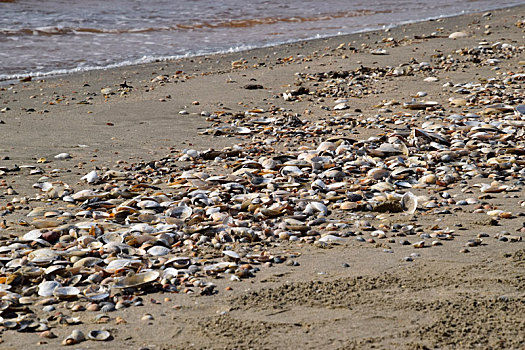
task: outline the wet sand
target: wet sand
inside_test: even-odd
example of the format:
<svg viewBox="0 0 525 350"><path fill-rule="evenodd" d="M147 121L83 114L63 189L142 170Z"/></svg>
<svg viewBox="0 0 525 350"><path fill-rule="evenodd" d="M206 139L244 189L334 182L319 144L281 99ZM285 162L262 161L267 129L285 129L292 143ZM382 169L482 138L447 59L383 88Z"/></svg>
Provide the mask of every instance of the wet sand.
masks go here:
<svg viewBox="0 0 525 350"><path fill-rule="evenodd" d="M44 175L61 168L55 179L69 184L77 191L90 187L79 179L93 169L104 170L179 156L182 149L208 150L249 144L253 135L220 135L207 132L252 109L280 110L326 128L329 117L351 113L348 126L333 125L330 132L302 140L283 135L275 145L276 153L319 142L337 133L360 140L383 135L397 126L391 122L380 129L365 121L379 114L411 113L410 127L421 126L427 113L403 110L402 103L411 101L421 90L429 94L423 99L440 102L446 115L468 111L464 106L451 106L449 97L463 97L454 92L453 83L485 82L504 73L523 74L525 29L515 24L524 17L524 6L493 12L489 15L476 14L402 26L395 29L285 45L234 54L202 57L72 75L20 83L0 89L0 131L0 165L8 170L28 164L42 168ZM127 308L109 313L110 322L97 325L94 311L72 312L65 301L56 305L57 311L80 318L81 325L52 327L55 339L39 338L38 334L1 330L2 349L56 348L72 330L108 329L114 338L107 343L82 342L74 348L188 349L307 348L501 348L516 349L525 347L525 249L523 241L523 188L517 185L513 190L482 198L488 206L512 212L512 218L489 221L486 213L476 213L472 207L445 215L422 210L415 216L399 213L367 218L374 226L413 223L430 232L435 226L454 230L454 239L437 246L419 249L380 239L367 243L348 237L339 244L327 246L302 242L276 241L269 249L288 255L288 263L261 267L255 276L238 282L225 278L212 280L218 293L210 296L165 292L143 295L144 306ZM286 101L281 94L302 85L312 90L322 85L296 75L358 70L361 66L373 69L410 66L410 62L428 62L438 67L440 54L456 59L450 69L435 69L431 75L440 78L437 82L424 81L425 74L379 76L348 98L349 110L333 111L335 97L301 96L294 101ZM21 236L30 229L20 224L31 208L41 205L39 190L31 187L43 174L29 175L28 169L3 173L0 201L5 222L0 232L1 237ZM482 41L509 43L517 48L513 55L500 55L494 65L474 62L460 50L477 47ZM523 105L525 94L522 86L512 85L516 102ZM484 232L483 244L465 250L466 243ZM491 177L469 180L469 184L490 183ZM191 162L177 162L180 172L191 167ZM31 306L40 318L50 317L37 306ZM466 32L465 38L449 39L452 32ZM73 158L59 161L54 155L66 152ZM219 172L223 164L207 165L210 172ZM453 195L463 193L457 185L447 189ZM498 239L506 233L520 241ZM375 49L386 49L386 55L371 54ZM347 212L332 213L343 221ZM439 195L439 190L428 189L428 195ZM49 206L55 208L65 204L55 201ZM419 254L410 261L404 259L412 253ZM383 105L392 99L402 104ZM480 196L479 190L472 189L472 196ZM211 119L203 111L220 116ZM152 320L140 319L148 312ZM14 210L4 212L11 202ZM263 88L247 89L250 84Z"/></svg>

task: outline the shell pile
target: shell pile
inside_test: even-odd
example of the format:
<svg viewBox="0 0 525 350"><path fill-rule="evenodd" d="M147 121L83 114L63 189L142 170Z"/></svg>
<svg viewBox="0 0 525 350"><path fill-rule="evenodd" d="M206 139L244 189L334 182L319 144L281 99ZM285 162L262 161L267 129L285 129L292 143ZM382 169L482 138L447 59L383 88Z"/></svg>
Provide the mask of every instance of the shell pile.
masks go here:
<svg viewBox="0 0 525 350"><path fill-rule="evenodd" d="M232 135L243 138L244 142L221 150L180 150L155 161L130 164L120 163L113 169L89 171L74 184L63 182L60 171L50 171L35 165L0 169L1 177L6 178L26 172L35 178L35 194L29 198L14 198L5 207L4 218L24 211L21 202L31 207L17 225L3 225L0 246L0 322L8 329L46 331L51 326L33 316L31 308L52 308L53 304L65 301L81 301L86 309L107 312L140 303L139 298L129 297L136 292L163 291L208 295L216 293L214 279L223 276L235 281L254 276L261 267L284 262L295 256L294 242L325 247L355 236L358 241L373 243L388 252L396 244L412 244L414 249L439 245L455 238L454 229L435 227L426 231L410 218L432 214L446 214L466 210L498 220L512 217L513 213L481 205L486 195L517 190L524 184L525 118L523 111L523 72L507 72L478 83L466 82L444 85L451 92L450 101L415 100L401 105L389 100L378 106L379 114L367 117L358 113L347 113L353 98L375 94L377 80L418 74L425 79L439 75L440 69L455 70L465 60L481 65L493 65L522 53L524 48L500 43L482 43L477 47L461 50L453 56L438 57L436 65L413 61L402 67L360 68L353 71L298 74L300 88L281 94L287 103L309 98L333 99L333 106L323 106L323 116L312 121L277 107L235 113L203 113L213 124L205 133L220 137ZM87 339L104 340L110 338L108 332L96 331L87 334ZM353 132L357 128L377 131L372 137L360 138ZM409 218L404 223L391 224L382 220L392 215ZM58 154L55 161L67 167L70 154ZM85 340L84 335L75 334L64 340L73 344ZM53 321L74 324L78 321L71 317ZM477 237L468 247L479 245L482 239ZM516 241L522 237L508 236Z"/></svg>

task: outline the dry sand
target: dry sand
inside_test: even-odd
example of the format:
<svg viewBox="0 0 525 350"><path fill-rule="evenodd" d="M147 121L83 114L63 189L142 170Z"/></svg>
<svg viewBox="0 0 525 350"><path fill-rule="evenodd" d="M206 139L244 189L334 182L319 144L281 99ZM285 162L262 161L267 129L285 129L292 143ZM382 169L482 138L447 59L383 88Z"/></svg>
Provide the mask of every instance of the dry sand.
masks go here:
<svg viewBox="0 0 525 350"><path fill-rule="evenodd" d="M513 219L500 220L498 226L484 225L486 215L463 211L445 215L418 215L416 221L424 227L435 225L456 229L456 238L442 246L416 250L411 246L392 245L394 253L385 253L383 246L349 240L325 250L312 245L284 242L278 249L296 253L298 266L278 265L263 269L252 278L237 283L224 278L216 281L218 293L212 296L197 296L180 293L143 295L145 306L128 308L111 313L110 323L99 325L93 319L95 313L83 312L76 314L83 321L82 325L54 328L57 339L41 339L37 334L0 331L2 349L55 349L73 328L87 330L103 328L111 330L114 340L105 343L85 342L73 347L85 349L156 349L223 348L227 349L312 348L466 348L525 348L525 248L522 242L503 242L493 237L503 231L522 237L523 210L520 205L524 192L497 193L489 200L491 204L517 214ZM218 149L247 141L250 137L201 135L212 123L199 113L220 111L241 112L255 108L281 107L312 121L325 118L332 113L319 107L333 103L316 99L288 102L278 95L295 86L297 72L312 73L355 69L359 67L395 67L412 60L431 62L438 53L464 59L455 51L485 41L524 45L524 30L514 24L524 16L525 6L493 12L491 16L476 14L402 26L388 32L380 31L286 45L233 54L195 58L50 78L6 86L0 90L0 109L8 107L1 113L0 166L36 164L41 157L50 161L39 165L48 170L56 168L72 169L60 179L76 185L81 176L93 169L113 168L118 159L129 163L156 160L183 148ZM438 72L439 83L424 82L420 75L380 79L368 95L348 101L358 120L378 114L375 106L385 100L410 101L418 91L427 91L429 99L441 102L450 114L463 110L447 105L452 90L443 88L443 83L476 82L506 72L523 73L523 56L502 60L498 70L464 61L460 70ZM22 196L34 196L36 190L31 187L39 176L6 173L1 178ZM29 210L23 206L4 217L7 227L0 234L28 231L17 223ZM481 232L487 232L486 243L462 254L466 242ZM358 139L381 134L383 129L355 128ZM134 87L129 94L120 97L117 91L123 81ZM14 196L8 195L4 185L0 199L0 206L5 206ZM407 222L410 217L392 213L389 222ZM448 38L449 33L465 31L469 37L453 40ZM62 162L52 156L66 151L74 157ZM385 48L389 55L370 55L370 49ZM158 75L169 75L169 82L151 82ZM414 252L421 254L410 263L402 259ZM248 84L260 84L264 89L250 90L243 88ZM110 87L114 93L105 97L100 91ZM147 322L140 319L148 312L155 318ZM243 67L232 69L232 61L241 61ZM71 315L62 302L57 309ZM126 324L115 324L117 315L125 320ZM517 90L523 102L525 91ZM391 37L397 44L382 40Z"/></svg>

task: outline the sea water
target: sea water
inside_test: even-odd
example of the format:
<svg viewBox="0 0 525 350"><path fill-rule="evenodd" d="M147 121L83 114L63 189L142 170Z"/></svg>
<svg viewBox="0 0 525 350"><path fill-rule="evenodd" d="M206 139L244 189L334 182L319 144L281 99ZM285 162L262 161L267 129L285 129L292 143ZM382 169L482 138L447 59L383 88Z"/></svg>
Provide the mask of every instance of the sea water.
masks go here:
<svg viewBox="0 0 525 350"><path fill-rule="evenodd" d="M308 39L327 37L390 27L424 20L523 4L524 0L469 0L465 1L449 0L430 1L424 0L325 0L321 1L303 0L183 0L141 0L0 0L0 81L21 78L28 76L41 76L143 63L147 62L208 54L238 51Z"/></svg>

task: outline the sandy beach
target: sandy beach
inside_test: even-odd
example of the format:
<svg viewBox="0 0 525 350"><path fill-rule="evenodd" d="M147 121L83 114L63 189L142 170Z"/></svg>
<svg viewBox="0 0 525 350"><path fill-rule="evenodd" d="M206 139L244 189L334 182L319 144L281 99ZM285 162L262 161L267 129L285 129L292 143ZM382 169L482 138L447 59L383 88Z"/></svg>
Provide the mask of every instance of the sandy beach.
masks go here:
<svg viewBox="0 0 525 350"><path fill-rule="evenodd" d="M236 213L235 219L260 228L266 239L235 239L227 244L190 245L182 240L170 244L171 254L196 258L200 267L222 260L225 245L238 252L267 253L282 260L249 259L246 254L234 262L255 269L243 275L224 272L212 277L201 271L197 276L214 287L208 290L190 278L171 289L161 286L160 280L136 292L141 303L109 312L82 310L90 304L85 298L53 301L53 311L43 311L42 297L27 288L42 281L36 278L14 283L12 290L24 290L28 299L0 309L4 321L29 313L46 321L56 338L43 337L42 331L0 328L0 349L56 349L75 328L86 332L103 329L112 334L106 343L87 340L71 346L76 349L320 349L472 349L519 349L525 347L525 296L524 195L525 191L523 119L514 107L525 104L524 74L525 6L411 24L388 30L335 37L223 55L207 56L39 79L0 86L0 222L0 248L12 244L33 229L62 227L84 221L113 222L117 216L76 215L90 206L82 200L69 202L34 185L45 181L72 194L85 190L104 192L120 186L134 187L135 195L153 196L162 192L176 202L185 201L174 193L206 189L203 179L185 180L182 173L204 172L212 176L236 175L250 183L255 174L237 173L249 161L270 157L289 160L300 150L316 150L324 141L331 140L330 155L347 142L349 152L375 161L375 166L356 165L339 178L321 178L327 185L347 181L349 188L335 187L336 199L326 189L314 195L329 211L312 214L296 236L282 231L281 219L297 217L296 210L285 208L278 214ZM380 207L370 196L350 201L348 191L364 193L390 175L367 172L398 161L415 162L438 177L425 183L419 175L419 184L399 185L392 192L417 194L419 205L412 213L394 199L392 208ZM459 126L469 113L479 120L479 135L464 130L463 147L456 144ZM17 254L10 250L1 250L0 280L7 284L14 272L3 265ZM299 176L298 183L285 188L296 196L301 188L311 189L313 177ZM372 147L405 139L406 153ZM37 207L56 214L43 218L26 216ZM80 179L94 169L101 177L90 184ZM285 162L275 169L255 168L263 174L282 173ZM56 250L65 250L72 241L51 241ZM111 291L116 300L125 300L123 289ZM59 318L78 317L77 324L60 323ZM478 167L468 175L464 164ZM115 178L101 178L113 169ZM283 188L267 186L270 193ZM71 157L54 158L64 152Z"/></svg>

